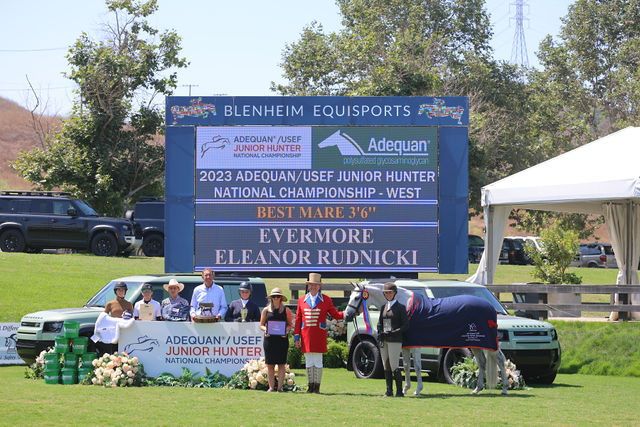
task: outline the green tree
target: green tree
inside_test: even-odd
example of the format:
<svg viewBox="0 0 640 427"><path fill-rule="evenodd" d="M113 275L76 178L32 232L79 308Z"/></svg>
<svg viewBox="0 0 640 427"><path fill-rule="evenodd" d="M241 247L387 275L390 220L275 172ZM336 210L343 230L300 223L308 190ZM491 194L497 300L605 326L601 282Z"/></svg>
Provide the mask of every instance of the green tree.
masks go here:
<svg viewBox="0 0 640 427"><path fill-rule="evenodd" d="M565 151L622 128L640 124L640 0L578 0L570 6L557 39L547 36L540 45L538 56L543 67L542 71L532 71L530 78L539 107L532 118L539 133L538 149L549 157L559 150Z"/></svg>
<svg viewBox="0 0 640 427"><path fill-rule="evenodd" d="M551 226L542 231L540 238L541 252L534 245L525 245L525 250L527 254L531 259L534 265L532 274L534 278L538 279L547 284L580 284L582 280L580 276L566 271L572 261L575 257L579 249L578 234L575 230L564 230L560 221L555 221Z"/></svg>
<svg viewBox="0 0 640 427"><path fill-rule="evenodd" d="M281 64L286 84L272 84L272 89L284 95L404 96L432 96L451 95L468 96L470 100L470 184L471 206L480 209L480 187L529 166L537 157L531 149L527 116L531 107L527 85L522 79L523 71L513 66L493 60L493 52L488 42L491 37L490 23L482 0L338 0L343 26L338 32L326 34L320 25L313 23L304 29L299 40L285 47Z"/></svg>
<svg viewBox="0 0 640 427"><path fill-rule="evenodd" d="M177 83L176 72L170 70L187 66L186 60L179 57L180 39L174 31L159 32L148 23L147 18L157 10L156 0L150 0L142 3L131 0L107 0L106 5L113 19L105 25L105 39L96 41L83 32L66 55L71 69L66 76L78 85L78 96L70 118L64 121L61 130L50 137L45 147L22 153L12 165L24 178L40 189L50 190L56 188L68 191L88 202L101 213L120 216L126 203L130 203L140 194L161 194L164 182L164 148L158 136L163 130L163 112L154 103L154 96L171 94Z"/></svg>

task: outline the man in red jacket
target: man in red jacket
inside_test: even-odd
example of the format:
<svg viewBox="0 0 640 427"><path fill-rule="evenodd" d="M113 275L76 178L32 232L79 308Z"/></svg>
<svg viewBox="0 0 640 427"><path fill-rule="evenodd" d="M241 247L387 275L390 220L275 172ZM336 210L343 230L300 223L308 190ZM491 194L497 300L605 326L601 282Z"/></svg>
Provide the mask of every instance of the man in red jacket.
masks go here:
<svg viewBox="0 0 640 427"><path fill-rule="evenodd" d="M309 385L307 393L319 393L322 374L322 355L327 352L327 325L326 318L328 313L335 319L343 319L343 313L336 310L330 297L321 294L320 289L322 285L320 273L310 273L307 283L308 293L302 298L298 300L294 333L294 339L296 347L300 348L305 355L306 367Z"/></svg>

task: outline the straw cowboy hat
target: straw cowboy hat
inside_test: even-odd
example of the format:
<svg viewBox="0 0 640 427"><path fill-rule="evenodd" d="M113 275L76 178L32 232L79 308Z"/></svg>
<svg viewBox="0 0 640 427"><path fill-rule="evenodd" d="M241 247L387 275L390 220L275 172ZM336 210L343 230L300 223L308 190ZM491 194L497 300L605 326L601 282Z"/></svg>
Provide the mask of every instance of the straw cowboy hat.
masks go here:
<svg viewBox="0 0 640 427"><path fill-rule="evenodd" d="M169 289L168 288L172 286L178 286L180 293L184 288L184 284L183 284L179 282L174 278L171 278L168 284L164 284L163 287L168 293Z"/></svg>
<svg viewBox="0 0 640 427"><path fill-rule="evenodd" d="M317 273L310 273L309 276L309 278L306 283L307 285L314 284L318 285L322 285L321 278L321 274Z"/></svg>
<svg viewBox="0 0 640 427"><path fill-rule="evenodd" d="M287 297L283 294L281 289L277 287L275 289L274 287L270 294L270 295L266 297L272 300L274 296L279 296L281 297L281 301L284 302L288 301Z"/></svg>

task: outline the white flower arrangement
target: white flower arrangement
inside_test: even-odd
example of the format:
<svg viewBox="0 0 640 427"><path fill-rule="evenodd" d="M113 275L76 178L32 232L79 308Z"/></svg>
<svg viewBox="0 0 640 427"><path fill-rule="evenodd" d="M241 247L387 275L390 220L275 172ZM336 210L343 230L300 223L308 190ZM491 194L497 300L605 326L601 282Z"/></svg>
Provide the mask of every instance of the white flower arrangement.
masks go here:
<svg viewBox="0 0 640 427"><path fill-rule="evenodd" d="M267 367L263 358L256 360L251 360L245 364L243 368L232 377L227 387L232 388L263 390L268 389L268 378ZM284 383L282 389L286 391L293 391L298 390L295 381L295 373L290 372L289 364L285 365ZM275 367L275 380L277 385L278 379L278 364Z"/></svg>
<svg viewBox="0 0 640 427"><path fill-rule="evenodd" d="M338 320L327 317L327 334L329 338L335 339L339 337L346 336L347 330L347 324L342 320Z"/></svg>
<svg viewBox="0 0 640 427"><path fill-rule="evenodd" d="M139 386L144 385L145 379L144 370L137 357L131 357L125 352L121 353L105 354L103 356L93 360L94 371L86 376L83 382L85 384L101 385L105 387L112 387Z"/></svg>

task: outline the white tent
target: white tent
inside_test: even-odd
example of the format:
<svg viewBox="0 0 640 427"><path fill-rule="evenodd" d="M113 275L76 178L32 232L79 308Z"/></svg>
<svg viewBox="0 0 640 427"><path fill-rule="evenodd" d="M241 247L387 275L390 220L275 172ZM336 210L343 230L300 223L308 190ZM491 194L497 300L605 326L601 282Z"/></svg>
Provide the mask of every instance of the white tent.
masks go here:
<svg viewBox="0 0 640 427"><path fill-rule="evenodd" d="M619 268L617 284L638 284L638 263L640 259L640 128L629 127L563 154L482 188L481 196L486 228L485 250L476 273L467 281L484 284L492 283L509 214L514 208L604 215ZM632 295L632 303L640 305L640 294Z"/></svg>

